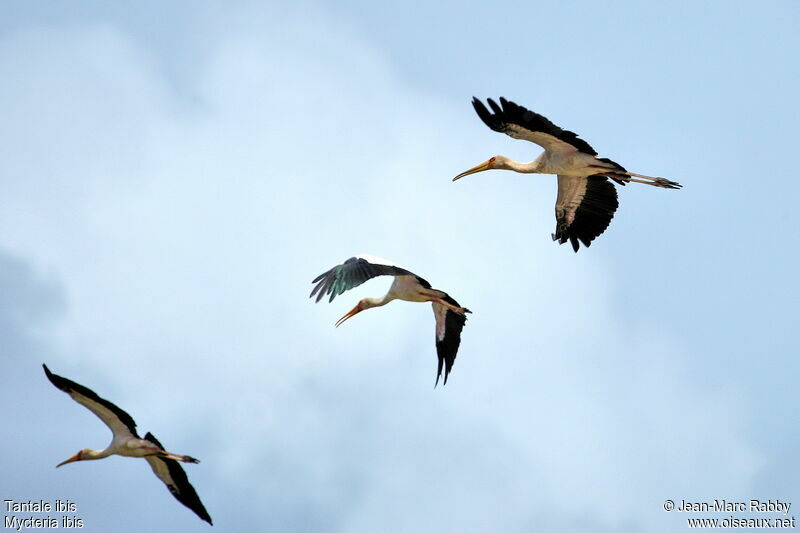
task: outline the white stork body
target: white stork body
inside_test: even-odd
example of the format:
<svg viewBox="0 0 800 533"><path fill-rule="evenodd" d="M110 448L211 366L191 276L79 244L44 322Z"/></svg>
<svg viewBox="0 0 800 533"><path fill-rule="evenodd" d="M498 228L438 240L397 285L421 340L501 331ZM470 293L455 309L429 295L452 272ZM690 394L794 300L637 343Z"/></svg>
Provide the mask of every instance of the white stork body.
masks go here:
<svg viewBox="0 0 800 533"><path fill-rule="evenodd" d="M502 169L515 171L521 173L555 174L563 176L584 178L596 174L600 171L617 171L618 167L600 160L593 156L577 151L566 152L556 151L545 151L532 162L519 162L500 156L495 156L489 169ZM468 174L464 173L454 179L454 181Z"/></svg>
<svg viewBox="0 0 800 533"><path fill-rule="evenodd" d="M129 457L139 458L155 456L166 457L183 462L196 463L199 461L189 456L177 455L163 450L150 441L137 437L126 431L125 433L118 433L113 436L112 441L104 450L84 449L74 456L58 465L58 466L79 460L91 460L102 459L114 455Z"/></svg>
<svg viewBox="0 0 800 533"><path fill-rule="evenodd" d="M369 255L359 255L350 259L315 278L312 283L317 283L309 297L316 295L318 303L324 295L330 294L330 301L343 292L355 287L376 276L387 275L393 276L394 280L389 290L384 296L377 298L364 298L352 309L335 323L337 327L356 314L366 309L383 306L394 300L402 300L412 302L431 302L436 320L436 343L438 360L437 385L444 367L444 383L446 384L460 344L460 335L466 320L465 314L472 312L462 307L444 291L432 288L428 282L404 268L391 262Z"/></svg>
<svg viewBox="0 0 800 533"><path fill-rule="evenodd" d="M424 287L418 280L417 276L405 275L396 275L388 291L383 297L375 298L365 298L364 300L369 302L369 307L377 307L385 305L394 300L402 300L410 302L420 302L435 301L442 298L445 294L441 291Z"/></svg>
<svg viewBox="0 0 800 533"><path fill-rule="evenodd" d="M178 501L193 511L203 520L213 525L211 519L193 487L178 462L199 463L197 459L187 455L181 455L165 451L160 442L149 431L143 439L137 434L135 422L129 414L114 404L100 397L93 391L79 384L50 372L46 365L42 365L47 377L53 385L70 395L71 398L91 411L107 425L113 434L111 443L104 450L82 449L70 458L58 464L57 467L77 461L102 459L114 455L129 457L145 458L153 471Z"/></svg>
<svg viewBox="0 0 800 533"><path fill-rule="evenodd" d="M579 242L588 247L594 239L606 230L618 206L617 191L608 178L623 186L627 182L636 182L663 188L675 189L681 187L679 183L663 178L646 176L629 172L622 166L606 158L600 158L590 145L573 132L559 128L546 118L502 98L500 107L491 99L487 100L493 113L474 97L473 106L483 122L493 130L507 134L513 138L527 140L541 146L546 151L533 161L526 163L514 161L502 156L496 156L483 163L456 176L453 181L474 173L492 169L502 169L525 173L557 174L558 178L558 193L555 209L557 224L553 239L563 244L570 240L575 252L579 250Z"/></svg>

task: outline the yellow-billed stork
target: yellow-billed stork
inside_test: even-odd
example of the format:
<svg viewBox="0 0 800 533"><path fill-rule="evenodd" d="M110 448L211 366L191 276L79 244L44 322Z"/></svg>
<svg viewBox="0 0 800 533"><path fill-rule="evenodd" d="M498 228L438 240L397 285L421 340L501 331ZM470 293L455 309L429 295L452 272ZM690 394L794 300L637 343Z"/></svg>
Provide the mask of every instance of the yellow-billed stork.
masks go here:
<svg viewBox="0 0 800 533"><path fill-rule="evenodd" d="M663 178L646 176L629 172L620 165L606 158L597 157L597 152L574 132L561 129L545 117L501 97L499 105L488 98L491 113L478 98L473 98L472 104L482 121L492 130L504 133L513 138L526 140L540 145L545 151L532 162L522 163L498 155L454 177L453 182L470 174L493 169L502 169L525 173L557 174L558 180L558 191L555 209L557 224L552 239L562 244L570 241L576 253L581 243L588 247L594 239L606 230L618 206L617 189L608 181L608 177L621 185L630 182L642 183L662 188L675 189L682 187L679 183Z"/></svg>
<svg viewBox="0 0 800 533"><path fill-rule="evenodd" d="M161 480L176 499L194 512L203 520L213 525L212 520L193 487L189 482L186 473L177 462L196 463L200 462L193 457L167 452L158 440L149 431L142 440L137 433L135 422L129 414L114 404L100 397L93 391L68 379L54 374L43 364L46 376L53 385L68 394L71 398L91 411L107 425L114 435L111 444L103 450L83 449L70 458L58 464L57 467L76 461L101 459L113 455L145 458L156 476Z"/></svg>
<svg viewBox="0 0 800 533"><path fill-rule="evenodd" d="M412 302L432 302L436 323L436 343L438 363L436 386L445 368L444 383L445 385L454 363L461 339L461 332L466 321L466 314L472 311L462 307L445 292L431 287L430 283L406 269L386 260L368 255L358 255L316 277L312 282L316 284L309 297L317 295L316 302L320 301L323 296L330 295L329 302L345 291L354 288L375 277L385 275L393 276L394 280L388 292L381 298L364 298L353 308L336 322L337 327L350 318L363 310L381 306L397 299Z"/></svg>

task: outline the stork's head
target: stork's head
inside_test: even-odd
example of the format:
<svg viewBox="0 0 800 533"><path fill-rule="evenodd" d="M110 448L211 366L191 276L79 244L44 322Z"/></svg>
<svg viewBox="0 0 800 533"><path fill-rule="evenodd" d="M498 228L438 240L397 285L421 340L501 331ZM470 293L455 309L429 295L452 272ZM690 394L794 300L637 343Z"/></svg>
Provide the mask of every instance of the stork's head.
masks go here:
<svg viewBox="0 0 800 533"><path fill-rule="evenodd" d="M497 155L482 163L460 174L453 178L453 182L465 176L479 172L494 169L505 169L509 168L507 164L508 159L503 156Z"/></svg>
<svg viewBox="0 0 800 533"><path fill-rule="evenodd" d="M335 325L337 327L353 316L366 309L369 309L378 306L377 299L373 298L364 298L358 302L358 304L347 313L338 320Z"/></svg>
<svg viewBox="0 0 800 533"><path fill-rule="evenodd" d="M56 468L72 462L84 460L90 450L88 449L83 449L78 451L75 455L68 459L56 465Z"/></svg>

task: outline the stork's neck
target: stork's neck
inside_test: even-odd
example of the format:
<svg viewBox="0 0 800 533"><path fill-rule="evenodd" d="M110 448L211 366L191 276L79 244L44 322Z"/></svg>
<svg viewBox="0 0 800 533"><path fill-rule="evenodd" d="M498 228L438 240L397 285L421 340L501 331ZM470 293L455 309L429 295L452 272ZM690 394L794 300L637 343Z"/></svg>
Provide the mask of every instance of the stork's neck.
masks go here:
<svg viewBox="0 0 800 533"><path fill-rule="evenodd" d="M99 450L87 449L81 451L81 460L95 460L104 458L112 455L110 447L103 450Z"/></svg>
<svg viewBox="0 0 800 533"><path fill-rule="evenodd" d="M361 301L365 309L383 306L387 304L397 298L390 292L382 297L378 298L365 298Z"/></svg>
<svg viewBox="0 0 800 533"><path fill-rule="evenodd" d="M519 162L506 158L498 159L495 163L495 168L502 168L522 173L544 173L546 171L542 155L533 161L529 162Z"/></svg>
<svg viewBox="0 0 800 533"><path fill-rule="evenodd" d="M110 447L103 450L88 450L84 453L81 454L81 459L89 461L93 459L103 459L111 455Z"/></svg>

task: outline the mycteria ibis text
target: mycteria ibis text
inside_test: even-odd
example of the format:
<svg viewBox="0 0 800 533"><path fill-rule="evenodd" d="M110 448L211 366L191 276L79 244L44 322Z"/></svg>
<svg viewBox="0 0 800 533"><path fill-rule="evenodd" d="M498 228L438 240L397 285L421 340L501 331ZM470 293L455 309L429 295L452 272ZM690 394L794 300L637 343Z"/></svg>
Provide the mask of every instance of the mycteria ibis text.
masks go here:
<svg viewBox="0 0 800 533"><path fill-rule="evenodd" d="M5 513L15 513L4 515L3 520L3 528L18 531L33 529L56 529L83 528L84 524L82 519L74 515L70 516L65 515L58 517L48 515L43 517L35 516L19 516L19 514L52 513L76 513L78 504L69 500L63 500L57 499L53 502L43 500L33 501L35 500L20 501L9 499L3 499L3 509Z"/></svg>

